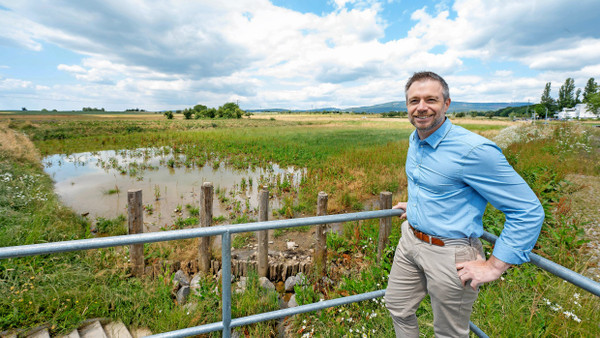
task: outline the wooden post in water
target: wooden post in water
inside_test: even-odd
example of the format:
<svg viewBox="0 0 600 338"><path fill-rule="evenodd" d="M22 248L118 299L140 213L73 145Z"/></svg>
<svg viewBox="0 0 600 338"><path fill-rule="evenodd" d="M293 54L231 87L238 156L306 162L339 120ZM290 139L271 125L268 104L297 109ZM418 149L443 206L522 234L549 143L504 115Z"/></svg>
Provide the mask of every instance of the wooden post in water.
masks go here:
<svg viewBox="0 0 600 338"><path fill-rule="evenodd" d="M141 188L136 190L128 190L128 230L129 234L138 234L143 233L143 219L142 196L142 192ZM137 277L142 277L144 273L144 257L143 252L144 248L144 244L134 244L129 246L129 250L132 274Z"/></svg>
<svg viewBox="0 0 600 338"><path fill-rule="evenodd" d="M256 231L258 244L257 261L258 265L257 270L259 277L267 277L268 269L268 230ZM268 221L268 210L269 192L266 187L262 187L259 193L259 222Z"/></svg>
<svg viewBox="0 0 600 338"><path fill-rule="evenodd" d="M389 241L389 237L391 230L391 217L384 218L380 218L380 225L378 241L377 256L377 262L380 262L384 251ZM381 210L390 209L392 208L392 192L380 192L380 206Z"/></svg>
<svg viewBox="0 0 600 338"><path fill-rule="evenodd" d="M213 186L211 182L204 182L201 188L200 199L200 227L209 227L212 225L213 211ZM200 273L208 274L211 267L211 258L210 237L199 237L198 258L198 263Z"/></svg>
<svg viewBox="0 0 600 338"><path fill-rule="evenodd" d="M316 243L314 257L314 261L316 272L321 276L326 276L327 272L327 258L326 235L326 224L322 224L317 226L315 236L316 234ZM328 194L322 191L318 193L317 210L317 216L323 216L327 215Z"/></svg>

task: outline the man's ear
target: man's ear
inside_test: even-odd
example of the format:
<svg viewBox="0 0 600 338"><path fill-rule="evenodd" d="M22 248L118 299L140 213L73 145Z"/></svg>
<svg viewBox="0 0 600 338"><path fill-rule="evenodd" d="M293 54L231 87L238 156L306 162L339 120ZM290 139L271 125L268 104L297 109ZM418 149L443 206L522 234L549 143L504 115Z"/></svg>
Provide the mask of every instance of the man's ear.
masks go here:
<svg viewBox="0 0 600 338"><path fill-rule="evenodd" d="M449 97L446 101L445 99L445 108L446 112L448 110L451 103L451 99Z"/></svg>

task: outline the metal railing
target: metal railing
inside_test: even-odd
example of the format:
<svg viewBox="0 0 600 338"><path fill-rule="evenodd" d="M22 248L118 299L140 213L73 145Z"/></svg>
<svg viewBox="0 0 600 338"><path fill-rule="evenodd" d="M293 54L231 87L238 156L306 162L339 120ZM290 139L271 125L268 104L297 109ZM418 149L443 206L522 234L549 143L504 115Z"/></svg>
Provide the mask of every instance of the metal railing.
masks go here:
<svg viewBox="0 0 600 338"><path fill-rule="evenodd" d="M74 251L138 244L195 238L222 235L222 321L184 329L157 334L151 337L185 337L222 330L224 337L230 337L232 328L284 317L371 299L384 296L386 290L381 290L350 296L264 313L238 318L231 319L231 235L237 233L334 223L400 216L404 211L400 209L388 209L384 210L280 220L232 225L227 225L149 233L58 242L0 248L0 259ZM600 283L596 282L537 255L531 254L531 263L572 283L600 297ZM481 338L488 336L470 321L470 329ZM490 242L494 243L497 237L486 232L482 238Z"/></svg>

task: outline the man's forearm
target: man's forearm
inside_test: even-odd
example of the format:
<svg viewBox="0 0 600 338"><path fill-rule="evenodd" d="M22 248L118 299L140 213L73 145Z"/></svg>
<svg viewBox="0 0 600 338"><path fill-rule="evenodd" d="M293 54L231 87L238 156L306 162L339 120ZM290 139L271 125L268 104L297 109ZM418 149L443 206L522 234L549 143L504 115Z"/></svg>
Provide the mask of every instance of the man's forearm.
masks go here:
<svg viewBox="0 0 600 338"><path fill-rule="evenodd" d="M493 271L494 269L498 276L496 279L500 277L500 275L506 271L507 269L511 267L511 264L505 262L497 258L493 255L491 255L489 259L486 262L491 268Z"/></svg>

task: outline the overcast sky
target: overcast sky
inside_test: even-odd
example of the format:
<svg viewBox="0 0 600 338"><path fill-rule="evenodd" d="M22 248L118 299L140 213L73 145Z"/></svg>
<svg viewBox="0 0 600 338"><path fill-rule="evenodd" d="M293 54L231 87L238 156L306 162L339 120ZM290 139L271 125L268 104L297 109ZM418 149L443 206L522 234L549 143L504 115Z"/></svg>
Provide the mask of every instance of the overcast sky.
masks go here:
<svg viewBox="0 0 600 338"><path fill-rule="evenodd" d="M199 104L217 107L228 101L238 102L243 109L268 108L305 109L323 107L343 108L404 100L404 84L413 71L432 70L445 77L449 84L452 99L456 101L485 102L539 101L545 82L552 82L552 95L556 97L560 86L567 77L573 77L577 88L583 88L589 77L600 78L600 0L466 0L448 1L368 0L362 1L268 0L177 0L169 1L125 0L73 1L47 0L0 0L0 109L80 109L87 106L116 110L139 108L150 110L180 109Z"/></svg>

